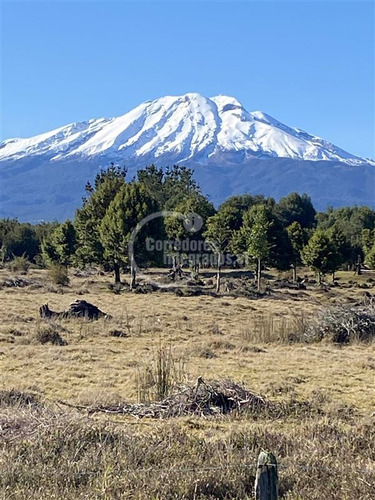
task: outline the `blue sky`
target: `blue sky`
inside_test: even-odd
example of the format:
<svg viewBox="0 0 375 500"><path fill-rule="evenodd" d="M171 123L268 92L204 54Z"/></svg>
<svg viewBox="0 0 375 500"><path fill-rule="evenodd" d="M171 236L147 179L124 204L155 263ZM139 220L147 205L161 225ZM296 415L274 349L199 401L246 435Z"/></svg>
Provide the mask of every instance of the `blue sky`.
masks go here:
<svg viewBox="0 0 375 500"><path fill-rule="evenodd" d="M1 29L2 64L1 139L32 136L72 122L105 116L121 115L143 101L166 95L177 95L189 92L199 92L209 97L221 93L236 96L249 111L261 110L288 124L318 135L359 156L374 157L374 2L331 1L257 2L253 1L147 2L108 1L22 2L14 0L2 2Z"/></svg>

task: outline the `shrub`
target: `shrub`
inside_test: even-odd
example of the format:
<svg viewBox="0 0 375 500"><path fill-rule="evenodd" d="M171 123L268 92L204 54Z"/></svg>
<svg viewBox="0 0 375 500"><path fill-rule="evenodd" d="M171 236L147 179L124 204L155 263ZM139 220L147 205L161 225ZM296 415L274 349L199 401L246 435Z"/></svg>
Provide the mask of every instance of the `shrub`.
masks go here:
<svg viewBox="0 0 375 500"><path fill-rule="evenodd" d="M69 280L67 267L64 266L60 264L52 264L50 267L48 274L54 284L59 285L66 286L69 284Z"/></svg>
<svg viewBox="0 0 375 500"><path fill-rule="evenodd" d="M14 256L14 258L10 261L8 265L9 269L13 272L26 272L28 271L30 267L30 263L24 255L22 256Z"/></svg>

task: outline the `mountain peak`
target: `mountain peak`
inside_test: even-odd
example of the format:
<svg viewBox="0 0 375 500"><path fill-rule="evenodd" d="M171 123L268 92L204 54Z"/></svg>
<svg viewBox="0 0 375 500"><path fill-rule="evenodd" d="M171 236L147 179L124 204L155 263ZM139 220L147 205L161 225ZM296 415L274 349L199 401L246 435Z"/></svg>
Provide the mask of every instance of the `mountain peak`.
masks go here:
<svg viewBox="0 0 375 500"><path fill-rule="evenodd" d="M104 155L111 161L119 161L127 163L142 164L158 161L165 164L190 161L204 165L218 160L221 164L238 164L253 158L262 159L274 157L316 161L320 160L339 161L352 165L368 164L374 162L357 157L318 137L309 134L299 129L287 126L262 111L248 112L234 96L220 95L208 98L194 91L180 96L167 96L143 103L121 116L113 118L92 119L87 121L70 124L52 131L27 139L10 139L0 144L0 161L43 156L52 162L65 158L81 160Z"/></svg>

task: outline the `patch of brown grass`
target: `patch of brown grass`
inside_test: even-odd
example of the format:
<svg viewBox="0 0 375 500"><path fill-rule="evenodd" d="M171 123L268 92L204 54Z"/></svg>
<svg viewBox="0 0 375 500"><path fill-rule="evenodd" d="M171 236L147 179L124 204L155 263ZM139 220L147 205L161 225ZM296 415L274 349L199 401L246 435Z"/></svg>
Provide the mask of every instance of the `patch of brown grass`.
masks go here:
<svg viewBox="0 0 375 500"><path fill-rule="evenodd" d="M338 417L301 417L296 425L276 424L269 420L256 421L224 417L221 421L200 420L192 418L134 426L133 421L112 422L54 410L42 414L30 411L1 417L3 446L0 458L0 496L5 499L11 491L16 498L33 500L59 498L119 498L171 500L177 498L224 499L252 499L257 455L261 449L271 449L279 461L279 482L281 498L293 499L308 498L312 500L327 498L334 500L353 499L369 500L373 498L373 485L375 481L373 435L372 423L360 422L354 427L348 427L346 421Z"/></svg>
<svg viewBox="0 0 375 500"><path fill-rule="evenodd" d="M323 343L307 344L299 342L296 318L309 318L320 308L337 304L362 303L363 289L354 285L347 289L344 285L353 279L352 273L339 273L341 286L326 291L309 287L302 296L290 289L255 301L225 294L218 298L209 296L179 297L171 293L156 292L148 294L112 293L107 286L111 276L70 276L70 287L51 289L46 270L29 270L28 279L38 281L38 287L4 288L0 289L0 388L35 394L50 402L62 399L75 403L102 404L121 401L136 402L138 397L137 373L152 365L160 345L171 346L174 358L184 360L188 379L192 383L199 376L209 379L229 379L242 382L253 391L286 405L293 401L310 401L312 411L299 417L288 414L277 420L225 419L213 421L185 418L177 422L136 422L115 417L122 422L104 422L103 417L87 418L55 409L38 416L27 408L5 407L0 416L0 438L5 444L0 455L0 498L8 498L10 490L15 498L54 498L136 498L143 499L202 498L251 498L254 470L244 467L250 460L253 464L260 447L272 449L283 465L280 469L281 493L285 499L373 499L374 470L372 466L374 443L371 415L375 409L374 344L357 343L342 347ZM111 320L62 319L56 322L59 334L69 345L63 346L28 342L39 331L50 327L51 323L38 318L38 307L47 302L52 310L64 311L78 296L91 302L112 316ZM8 270L0 270L0 282L11 274Z"/></svg>

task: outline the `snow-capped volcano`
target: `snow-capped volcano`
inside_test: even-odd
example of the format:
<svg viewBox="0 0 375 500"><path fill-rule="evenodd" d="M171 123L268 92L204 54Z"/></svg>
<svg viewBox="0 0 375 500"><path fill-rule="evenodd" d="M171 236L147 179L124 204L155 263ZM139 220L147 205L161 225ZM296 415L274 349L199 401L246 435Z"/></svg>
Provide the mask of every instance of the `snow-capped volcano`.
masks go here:
<svg viewBox="0 0 375 500"><path fill-rule="evenodd" d="M195 92L180 96L169 96L143 103L122 116L111 118L101 118L73 124L27 139L10 139L0 143L0 217L17 217L23 220L62 219L73 216L75 209L80 206L86 182L93 179L100 168L106 168L111 162L128 167L129 179L136 174L137 169L152 163L162 166L177 164L192 167L203 191L217 204L230 195L246 192L262 194L279 198L293 191L309 193L317 209L325 209L327 205L339 206L354 204L375 205L375 161L355 156L321 139L296 128L289 127L260 111L248 112L236 98L220 95L209 99Z"/></svg>
<svg viewBox="0 0 375 500"><path fill-rule="evenodd" d="M331 160L344 162L351 165L359 165L369 162L346 152L330 143L296 128L288 127L261 111L249 112L235 98L222 95L208 98L196 93L190 93L182 96L169 96L146 102L120 117L94 119L79 123L74 123L47 133L27 139L10 139L0 144L0 160L12 160L39 155L47 156L51 162L76 158L90 158L100 155L105 155L112 160L142 164L157 160L167 162L193 162L203 164L220 162L221 165L231 163L240 163L253 158L263 159L277 157L298 160Z"/></svg>

